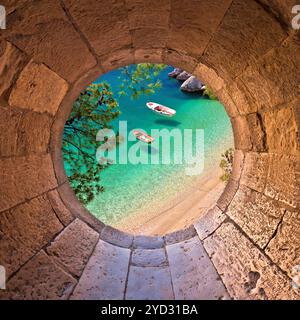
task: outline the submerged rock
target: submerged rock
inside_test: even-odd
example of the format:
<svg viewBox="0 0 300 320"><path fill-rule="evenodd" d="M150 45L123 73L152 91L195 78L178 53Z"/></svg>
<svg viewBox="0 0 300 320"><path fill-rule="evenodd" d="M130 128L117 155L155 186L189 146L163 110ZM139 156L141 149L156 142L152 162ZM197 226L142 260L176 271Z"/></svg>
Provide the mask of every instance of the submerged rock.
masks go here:
<svg viewBox="0 0 300 320"><path fill-rule="evenodd" d="M183 70L179 68L175 68L172 72L168 73L168 76L171 77L175 78L180 74L184 71Z"/></svg>
<svg viewBox="0 0 300 320"><path fill-rule="evenodd" d="M185 81L192 76L191 74L185 71L181 72L176 78L176 79L181 81Z"/></svg>
<svg viewBox="0 0 300 320"><path fill-rule="evenodd" d="M203 85L195 76L190 76L180 87L182 91L193 92L203 91L204 90L204 86Z"/></svg>

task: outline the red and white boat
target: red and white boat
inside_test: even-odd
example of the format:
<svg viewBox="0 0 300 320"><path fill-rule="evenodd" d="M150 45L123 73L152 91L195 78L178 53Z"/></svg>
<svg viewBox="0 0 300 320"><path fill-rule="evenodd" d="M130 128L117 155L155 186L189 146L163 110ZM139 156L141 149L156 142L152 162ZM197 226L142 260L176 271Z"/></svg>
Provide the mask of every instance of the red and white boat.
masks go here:
<svg viewBox="0 0 300 320"><path fill-rule="evenodd" d="M148 108L157 113L161 115L167 116L170 117L174 116L176 113L176 111L175 110L165 106L158 104L154 102L147 102L146 104Z"/></svg>
<svg viewBox="0 0 300 320"><path fill-rule="evenodd" d="M135 137L141 141L149 144L153 142L154 140L155 139L151 136L140 130L133 130L133 135L134 133Z"/></svg>

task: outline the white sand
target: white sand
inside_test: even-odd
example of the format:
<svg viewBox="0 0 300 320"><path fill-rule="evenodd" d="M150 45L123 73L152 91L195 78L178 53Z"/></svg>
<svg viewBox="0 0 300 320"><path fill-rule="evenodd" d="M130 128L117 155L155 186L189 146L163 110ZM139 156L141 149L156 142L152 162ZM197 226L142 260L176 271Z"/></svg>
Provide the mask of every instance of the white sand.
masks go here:
<svg viewBox="0 0 300 320"><path fill-rule="evenodd" d="M123 219L116 225L114 227L133 234L154 235L161 235L181 229L186 228L199 219L202 215L206 213L208 209L214 205L224 189L225 185L220 179L221 172L218 170L208 172L204 177L201 177L197 183L187 191L177 194L175 198L166 200L162 210L160 205L159 212L138 212ZM156 206L154 202L152 206Z"/></svg>

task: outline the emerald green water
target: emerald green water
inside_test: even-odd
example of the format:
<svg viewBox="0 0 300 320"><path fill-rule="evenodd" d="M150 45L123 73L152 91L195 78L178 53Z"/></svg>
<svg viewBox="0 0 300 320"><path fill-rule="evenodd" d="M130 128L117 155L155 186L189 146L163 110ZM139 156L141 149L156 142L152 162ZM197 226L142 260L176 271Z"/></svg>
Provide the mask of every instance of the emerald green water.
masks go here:
<svg viewBox="0 0 300 320"><path fill-rule="evenodd" d="M174 79L170 79L167 75L173 68L169 67L161 73L160 78L164 87L154 95L141 97L137 100L131 100L129 96L120 98L115 94L119 103L122 114L113 124L113 128L118 128L118 121L127 121L128 131L138 128L143 129L149 134L152 129L204 129L204 168L203 177L209 170L218 169L221 158L221 153L233 146L233 139L231 125L223 106L219 102L200 97L199 94L190 94L184 93L179 89L180 83ZM140 164L134 165L129 163L125 165L115 163L101 173L101 184L105 187L105 191L98 196L86 206L91 213L105 223L113 225L129 215L154 209L155 204L163 205L170 197L175 197L179 193L185 190L199 180L199 176L187 176L185 171L187 164L176 164L172 162L168 165L159 164L155 165ZM154 113L145 106L147 101L157 102L175 109L178 113L172 118L165 118ZM96 82L106 81L110 84L114 93L118 93L119 69L99 77ZM150 147L145 146L142 151L149 155ZM136 142L128 142L129 149ZM174 155L174 150L171 150L171 155Z"/></svg>

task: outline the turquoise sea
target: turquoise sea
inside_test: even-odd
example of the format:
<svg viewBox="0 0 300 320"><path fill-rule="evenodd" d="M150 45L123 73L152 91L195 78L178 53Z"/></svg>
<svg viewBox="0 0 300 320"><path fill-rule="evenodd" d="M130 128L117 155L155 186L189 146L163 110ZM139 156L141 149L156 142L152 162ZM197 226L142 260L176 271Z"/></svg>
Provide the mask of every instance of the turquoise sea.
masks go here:
<svg viewBox="0 0 300 320"><path fill-rule="evenodd" d="M136 100L132 100L129 96L119 98L117 94L119 83L120 70L115 70L100 77L95 83L105 81L109 83L119 103L122 114L117 121L113 122L113 127L117 129L120 121L127 121L128 131L138 128L143 129L149 134L151 129L204 129L204 170L202 177L209 171L219 167L222 152L233 146L233 136L230 121L221 103L202 97L198 94L190 94L180 91L180 83L175 79L170 79L167 74L174 68L170 67L162 71L160 76L163 86L159 91L150 96L143 96ZM106 190L87 205L87 209L104 223L113 225L132 214L139 212L145 212L150 209L154 209L156 204L162 205L171 197L175 197L199 180L199 176L187 176L185 171L187 164L175 164L173 160L170 165L158 164L153 165L147 164L113 164L101 173L101 183ZM166 118L154 113L146 107L146 101L153 101L170 107L176 110L176 115L171 118ZM161 152L161 150L153 149L145 145L141 151L150 157L151 152ZM171 143L171 161L176 149ZM131 148L136 142L128 141L127 149ZM193 134L193 143L195 138L195 134Z"/></svg>

